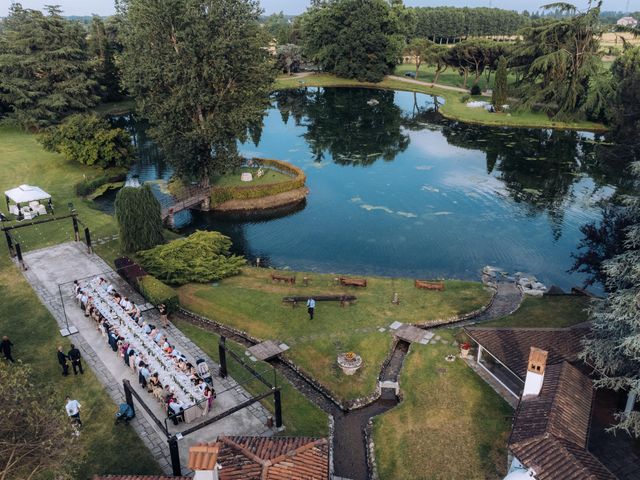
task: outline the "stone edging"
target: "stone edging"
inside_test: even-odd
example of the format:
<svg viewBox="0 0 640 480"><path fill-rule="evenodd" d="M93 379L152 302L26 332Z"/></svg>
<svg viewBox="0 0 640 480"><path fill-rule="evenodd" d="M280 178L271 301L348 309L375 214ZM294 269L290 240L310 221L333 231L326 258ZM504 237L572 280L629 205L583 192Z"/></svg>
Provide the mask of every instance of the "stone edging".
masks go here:
<svg viewBox="0 0 640 480"><path fill-rule="evenodd" d="M369 473L369 480L379 480L379 475L378 475L376 459L375 454L375 444L373 438L373 420L371 417L364 428L364 434L366 453L366 457L367 469Z"/></svg>
<svg viewBox="0 0 640 480"><path fill-rule="evenodd" d="M497 288L493 287L486 287L491 288L492 292L491 298L485 305L478 309L471 312L443 319L436 320L432 322L425 322L412 324L412 325L423 328L436 327L460 322L472 319L482 314L492 307L498 292ZM515 309L519 308L519 304Z"/></svg>

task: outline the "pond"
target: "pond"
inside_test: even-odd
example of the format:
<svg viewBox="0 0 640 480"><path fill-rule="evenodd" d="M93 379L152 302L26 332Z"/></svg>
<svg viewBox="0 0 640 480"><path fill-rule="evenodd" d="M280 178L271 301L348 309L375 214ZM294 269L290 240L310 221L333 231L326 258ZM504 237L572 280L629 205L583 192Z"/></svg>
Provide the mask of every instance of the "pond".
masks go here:
<svg viewBox="0 0 640 480"><path fill-rule="evenodd" d="M259 257L272 266L299 270L412 277L478 279L483 265L494 265L506 271L532 274L548 285L555 284L566 289L582 283L583 275L567 273L573 263L571 256L582 237L580 227L601 217L598 201L609 198L624 180L620 167L601 161L597 153L599 138L587 132L479 127L443 119L437 111L441 100L427 95L390 91L347 88L336 89L304 88L276 92L261 129L251 131L251 139L239 147L244 156L283 159L300 167L307 173L310 192L306 203L290 210L268 212L258 217L224 216L194 212L180 219L185 233L198 229L216 229L232 237L235 250L251 258ZM130 171L144 181L155 181L158 194L163 195L162 181L170 179L171 171L154 145L139 126L129 125L135 132L141 159Z"/></svg>

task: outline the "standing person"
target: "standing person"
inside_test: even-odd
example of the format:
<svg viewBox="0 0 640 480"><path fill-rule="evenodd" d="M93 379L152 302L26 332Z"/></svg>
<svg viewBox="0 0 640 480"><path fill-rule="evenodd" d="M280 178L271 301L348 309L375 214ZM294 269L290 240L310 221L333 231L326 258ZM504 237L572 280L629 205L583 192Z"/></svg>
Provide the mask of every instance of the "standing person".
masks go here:
<svg viewBox="0 0 640 480"><path fill-rule="evenodd" d="M72 400L68 395L66 398L66 404L65 406L67 414L78 427L82 427L82 423L80 417L80 410L81 406L77 400Z"/></svg>
<svg viewBox="0 0 640 480"><path fill-rule="evenodd" d="M168 317L168 312L167 308L165 304L160 304L158 307L159 312L163 327L167 328L169 324Z"/></svg>
<svg viewBox="0 0 640 480"><path fill-rule="evenodd" d="M13 363L14 361L11 354L11 348L13 345L8 336L4 336L2 337L2 341L0 344L1 349L5 359Z"/></svg>
<svg viewBox="0 0 640 480"><path fill-rule="evenodd" d="M80 374L83 374L83 367L81 361L81 355L80 350L76 348L74 344L71 344L71 348L68 353L68 357L71 361L73 370L75 375L77 375L77 370L79 369Z"/></svg>
<svg viewBox="0 0 640 480"><path fill-rule="evenodd" d="M57 354L58 361L62 368L62 374L63 376L67 376L69 372L68 371L68 362L67 364L68 357L63 352L63 347L59 345L58 349Z"/></svg>
<svg viewBox="0 0 640 480"><path fill-rule="evenodd" d="M309 298L307 302L307 307L309 316L309 320L313 320L315 307L315 301L313 298Z"/></svg>

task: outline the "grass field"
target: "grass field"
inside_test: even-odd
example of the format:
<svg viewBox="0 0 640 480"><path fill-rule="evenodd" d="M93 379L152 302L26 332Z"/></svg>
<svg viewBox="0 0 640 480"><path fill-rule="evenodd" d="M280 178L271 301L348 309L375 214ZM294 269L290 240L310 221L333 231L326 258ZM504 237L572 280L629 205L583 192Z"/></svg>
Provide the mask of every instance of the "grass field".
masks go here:
<svg viewBox="0 0 640 480"><path fill-rule="evenodd" d="M64 399L67 394L75 398L83 405L82 414L84 425L79 452L83 460L77 479L87 479L98 473L159 474L160 468L133 429L114 425L113 420L116 406L88 367L83 376L62 377L56 358L57 345L63 345L68 350L70 341L61 338L55 321L38 299L18 269L9 259L4 240L0 249L0 335L8 335L14 343L14 357L32 365L36 382L42 391L59 399L60 409L64 409ZM114 232L115 224L112 218L92 209L89 203L78 199L72 187L86 175L97 174L98 170L69 163L59 155L45 152L36 141L35 136L3 126L0 130L0 189L3 191L24 183L40 186L51 194L58 213L67 213L67 202L73 202L81 217L97 236ZM72 231L71 220L49 223L43 227L20 230L14 235L26 250L71 240Z"/></svg>
<svg viewBox="0 0 640 480"><path fill-rule="evenodd" d="M263 185L268 184L279 183L283 181L291 180L291 176L269 168L264 168L264 174L261 178L256 175L257 170L254 168L239 168L237 170L212 178L211 183L213 187L231 187ZM254 179L250 182L245 182L241 181L241 174L246 172L251 173Z"/></svg>
<svg viewBox="0 0 640 480"><path fill-rule="evenodd" d="M464 88L464 77L459 74L456 70L448 69L441 73L438 80L438 84L460 88ZM435 79L435 67L422 64L419 70L417 80L430 83ZM415 64L405 63L397 66L394 73L399 76L403 76L408 72L416 73ZM483 74L479 79L478 84L482 90L493 87L494 77L494 71L488 84L487 81L487 76ZM469 75L466 89L470 89L473 84L473 80L474 76ZM508 80L512 84L515 80L515 75L509 75Z"/></svg>
<svg viewBox="0 0 640 480"><path fill-rule="evenodd" d="M367 288L343 287L334 285L334 275L305 274L297 273L298 283L292 286L272 283L269 277L271 270L245 268L241 275L226 279L215 285L190 284L179 288L181 302L186 308L233 327L246 331L257 338L282 340L292 347L287 354L292 360L344 400L354 399L372 393L382 363L391 346L392 338L388 331L379 333L379 327L387 327L395 320L407 323L420 323L452 316L477 309L488 302L490 294L479 282L448 281L444 292L417 290L410 279L368 278ZM358 296L355 305L341 307L338 302L318 302L314 321L309 321L305 306L293 307L282 305L282 296L295 295L302 296L324 294L350 294ZM346 377L336 365L336 355L347 351L355 351L364 358L364 366L352 377ZM394 291L399 294L400 305L391 305ZM300 281L304 275L310 278L310 286L304 287ZM295 272L283 272L291 276Z"/></svg>
<svg viewBox="0 0 640 480"><path fill-rule="evenodd" d="M517 311L510 315L501 319L483 323L482 326L517 327L561 328L588 321L587 309L590 302L589 297L579 296L547 296L539 298L526 297Z"/></svg>
<svg viewBox="0 0 640 480"><path fill-rule="evenodd" d="M404 399L399 406L374 420L374 438L378 471L381 479L427 479L432 480L467 479L493 479L502 478L506 472L506 442L511 423L512 410L489 386L458 358L452 363L445 361L445 355L458 353L457 348L449 344L436 343L427 345L412 345L399 380ZM454 339L451 330L438 330L438 334L449 343Z"/></svg>
<svg viewBox="0 0 640 480"><path fill-rule="evenodd" d="M328 417L323 411L310 402L279 374L277 374L277 383L282 389L282 402L283 422L286 428L281 434L288 436L301 436L324 437L328 436ZM215 361L219 362L218 350L217 345L219 337L215 334L183 321L175 320L175 325L179 328ZM240 382L249 375L239 364L229 358L227 364L229 373L236 381ZM242 384L251 394L259 394L265 392L265 386L257 380ZM268 380L272 380L271 366L264 362L257 361L253 366L259 372L267 372L265 375ZM227 339L227 346L240 356L246 359L244 347ZM273 414L274 410L272 400L270 397L268 402L262 402Z"/></svg>
<svg viewBox="0 0 640 480"><path fill-rule="evenodd" d="M423 85L390 79L386 79L379 83L369 83L346 79L327 74L314 74L302 78L294 77L278 77L274 85L274 89L310 87L355 87L378 88L406 91L413 91L441 97L445 100L445 104L440 107L440 111L444 117L468 123L495 126L526 127L531 128L550 128L601 131L606 131L604 125L588 121L572 122L562 122L550 119L544 113L524 112L500 113L491 113L482 108L469 108L461 100L463 93L453 91L428 84ZM490 100L490 97L474 97L475 99Z"/></svg>

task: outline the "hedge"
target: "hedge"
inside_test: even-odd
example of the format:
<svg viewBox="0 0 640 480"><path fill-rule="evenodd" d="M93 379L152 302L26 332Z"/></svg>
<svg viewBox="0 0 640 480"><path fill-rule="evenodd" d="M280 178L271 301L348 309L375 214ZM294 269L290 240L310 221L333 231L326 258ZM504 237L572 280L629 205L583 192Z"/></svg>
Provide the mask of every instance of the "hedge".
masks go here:
<svg viewBox="0 0 640 480"><path fill-rule="evenodd" d="M146 275L137 279L138 289L147 301L156 306L164 303L170 313L177 311L179 304L179 299L176 291L151 275Z"/></svg>
<svg viewBox="0 0 640 480"><path fill-rule="evenodd" d="M286 162L278 160L256 158L253 160L261 166L266 166L285 174L293 176L290 180L274 183L255 185L228 187L213 187L211 190L211 202L212 206L218 205L229 200L259 198L274 195L304 187L306 180L306 174L299 168Z"/></svg>

